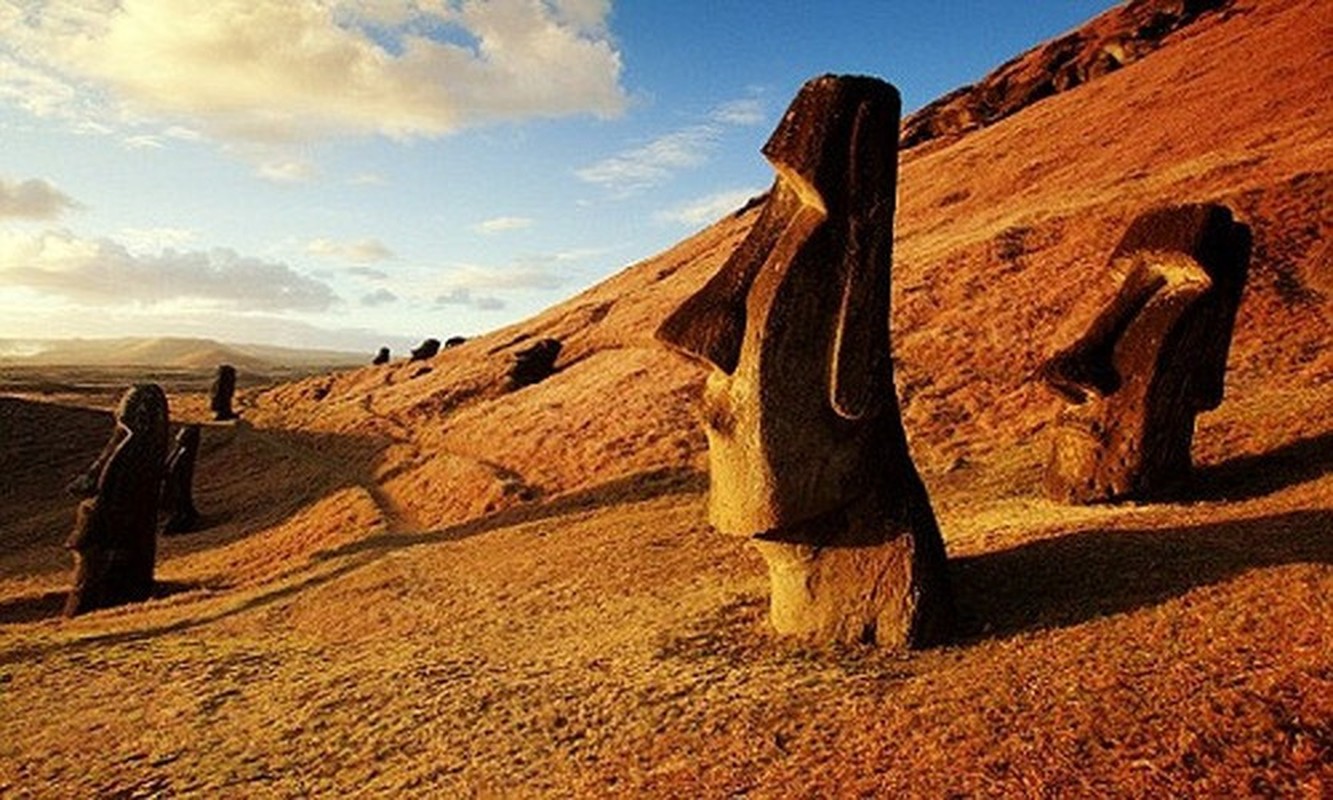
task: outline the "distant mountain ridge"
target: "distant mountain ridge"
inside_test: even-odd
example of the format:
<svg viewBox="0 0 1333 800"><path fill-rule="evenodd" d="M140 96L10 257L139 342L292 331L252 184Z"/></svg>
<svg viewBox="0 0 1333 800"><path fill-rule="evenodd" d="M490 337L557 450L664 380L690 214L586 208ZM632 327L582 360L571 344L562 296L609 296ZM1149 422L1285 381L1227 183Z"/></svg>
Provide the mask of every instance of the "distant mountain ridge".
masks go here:
<svg viewBox="0 0 1333 800"><path fill-rule="evenodd" d="M187 369L206 368L225 363L244 369L259 370L272 368L325 366L332 367L359 365L369 361L369 354L317 349L299 349L250 344L225 343L210 339L181 337L126 337L110 339L23 340L0 338L0 364L46 366L138 366Z"/></svg>

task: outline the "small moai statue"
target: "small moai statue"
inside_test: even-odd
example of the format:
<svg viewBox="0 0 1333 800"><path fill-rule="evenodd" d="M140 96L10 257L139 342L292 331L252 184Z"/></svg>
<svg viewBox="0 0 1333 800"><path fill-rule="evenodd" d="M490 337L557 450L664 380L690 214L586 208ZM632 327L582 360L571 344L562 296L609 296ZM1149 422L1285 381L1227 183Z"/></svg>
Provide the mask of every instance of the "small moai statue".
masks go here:
<svg viewBox="0 0 1333 800"><path fill-rule="evenodd" d="M900 101L894 86L869 77L823 76L805 84L762 151L778 173L770 195L750 233L719 271L661 324L656 337L671 348L710 367L702 403L710 466L709 519L718 531L753 538L768 565L771 583L770 619L777 632L822 642L872 642L891 648L930 646L947 638L954 617L945 548L924 486L911 460L893 380L889 320Z"/></svg>
<svg viewBox="0 0 1333 800"><path fill-rule="evenodd" d="M372 361L372 365L380 365L387 364L390 360L390 349L387 347L381 347Z"/></svg>
<svg viewBox="0 0 1333 800"><path fill-rule="evenodd" d="M232 410L232 401L236 386L236 371L234 367L225 364L219 366L210 390L210 407L216 421L226 421L236 419L238 415Z"/></svg>
<svg viewBox="0 0 1333 800"><path fill-rule="evenodd" d="M521 351L515 353L513 366L510 373L511 387L516 389L538 383L553 374L555 363L563 347L559 340L551 338L543 338Z"/></svg>
<svg viewBox="0 0 1333 800"><path fill-rule="evenodd" d="M192 489L195 467L201 436L201 425L191 424L183 427L179 432L165 464L165 473L161 496L162 508L168 512L169 516L163 528L163 534L177 534L192 531L198 524L201 517L194 504Z"/></svg>
<svg viewBox="0 0 1333 800"><path fill-rule="evenodd" d="M439 340L434 338L429 338L421 342L423 343L411 351L410 357L410 361L428 360L435 357L439 352L441 345Z"/></svg>
<svg viewBox="0 0 1333 800"><path fill-rule="evenodd" d="M1191 450L1196 414L1220 406L1231 337L1247 275L1251 246L1250 228L1235 221L1229 209L1212 203L1158 208L1136 217L1111 256L1111 267L1126 276L1116 296L1102 309L1085 333L1042 365L1038 375L1069 404L1058 416L1045 481L1047 494L1065 502L1088 503L1130 499L1147 500L1168 496L1189 478L1192 469Z"/></svg>
<svg viewBox="0 0 1333 800"><path fill-rule="evenodd" d="M94 494L80 503L73 530L65 545L74 553L75 567L74 583L65 605L65 616L147 599L153 590L158 506L168 442L168 400L159 385L140 383L127 391L119 403L108 456L102 460Z"/></svg>

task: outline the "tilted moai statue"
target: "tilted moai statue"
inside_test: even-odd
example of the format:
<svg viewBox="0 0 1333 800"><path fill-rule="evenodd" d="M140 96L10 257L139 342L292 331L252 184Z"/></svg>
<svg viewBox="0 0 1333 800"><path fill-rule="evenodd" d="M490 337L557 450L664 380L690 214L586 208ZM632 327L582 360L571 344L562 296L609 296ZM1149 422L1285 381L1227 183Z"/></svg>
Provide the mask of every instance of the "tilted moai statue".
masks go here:
<svg viewBox="0 0 1333 800"><path fill-rule="evenodd" d="M225 364L219 366L210 390L210 407L214 415L215 420L222 421L233 420L237 418L237 414L232 410L232 401L236 386L236 371L234 367Z"/></svg>
<svg viewBox="0 0 1333 800"><path fill-rule="evenodd" d="M189 532L199 524L200 516L193 502L192 485L202 429L197 424L185 425L180 431L165 464L165 475L162 488L161 507L170 514L163 528L163 534L175 534Z"/></svg>
<svg viewBox="0 0 1333 800"><path fill-rule="evenodd" d="M410 361L414 361L425 360L433 358L438 354L441 345L438 339L433 338L429 338L421 342L423 343L410 352Z"/></svg>
<svg viewBox="0 0 1333 800"><path fill-rule="evenodd" d="M372 365L380 365L387 364L390 360L390 349L387 347L381 347L372 361Z"/></svg>
<svg viewBox="0 0 1333 800"><path fill-rule="evenodd" d="M825 76L806 83L762 151L778 173L768 200L750 233L716 275L661 324L656 336L675 350L711 366L702 402L710 459L709 521L722 532L754 538L768 564L772 589L770 617L777 631L824 641L875 641L889 647L924 646L943 640L953 619L945 550L927 495L910 456L894 387L889 328L891 264L900 103L895 87L874 78Z"/></svg>
<svg viewBox="0 0 1333 800"><path fill-rule="evenodd" d="M80 502L73 531L65 544L75 555L75 582L66 603L65 614L71 616L96 609L147 599L152 592L156 544L157 513L168 442L168 413L165 393L155 384L139 384L128 390L119 403L108 457L102 462L94 496Z"/></svg>
<svg viewBox="0 0 1333 800"><path fill-rule="evenodd" d="M1127 275L1118 293L1078 340L1049 359L1039 371L1046 384L1071 404L1058 417L1045 483L1048 494L1060 500L1083 503L1124 499L1151 499L1169 494L1190 476L1192 440L1196 415L1221 404L1228 351L1248 269L1251 245L1250 228L1235 221L1227 207L1209 204L1159 208L1135 218L1111 257L1112 267Z"/></svg>

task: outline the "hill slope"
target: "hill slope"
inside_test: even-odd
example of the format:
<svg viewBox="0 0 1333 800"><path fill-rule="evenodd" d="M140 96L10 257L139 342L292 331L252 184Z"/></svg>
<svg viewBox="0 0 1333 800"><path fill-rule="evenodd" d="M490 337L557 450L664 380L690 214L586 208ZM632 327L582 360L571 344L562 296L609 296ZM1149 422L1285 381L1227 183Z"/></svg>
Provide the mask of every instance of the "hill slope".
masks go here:
<svg viewBox="0 0 1333 800"><path fill-rule="evenodd" d="M1226 15L1204 16L1140 60L951 142L936 141L903 154L895 265L894 341L908 432L946 537L964 625L954 646L906 656L863 650L816 652L772 641L762 628L767 581L761 560L741 542L708 531L703 514L703 442L693 410L703 373L651 344L655 324L724 261L756 215L742 212L534 318L418 363L367 367L240 395L246 425L206 427L196 495L210 527L162 542L159 599L69 622L52 620L69 567L60 545L72 510L58 487L102 445L108 419L91 411L0 398L0 496L22 498L0 510L0 792L5 794L531 794L707 796L1328 796L1333 774L1333 406L1332 144L1333 9L1324 0L1236 0ZM1202 479L1188 503L1067 508L1034 496L1046 428L1059 405L1029 377L1042 358L1077 334L1117 285L1105 259L1129 219L1147 204L1226 201L1254 228L1257 246L1221 408L1201 418L1196 450ZM506 377L515 352L546 335L565 342L555 375L513 391ZM177 421L206 417L203 397L172 396Z"/></svg>

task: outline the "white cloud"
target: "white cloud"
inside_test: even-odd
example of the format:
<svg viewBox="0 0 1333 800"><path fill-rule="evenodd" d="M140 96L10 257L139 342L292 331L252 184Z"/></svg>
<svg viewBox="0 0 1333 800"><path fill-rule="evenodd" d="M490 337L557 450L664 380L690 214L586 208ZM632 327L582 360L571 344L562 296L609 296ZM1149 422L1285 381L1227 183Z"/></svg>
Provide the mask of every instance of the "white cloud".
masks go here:
<svg viewBox="0 0 1333 800"><path fill-rule="evenodd" d="M309 242L306 249L308 253L321 257L360 263L369 263L393 258L394 254L390 249L378 240L371 238L350 242L339 242L319 237Z"/></svg>
<svg viewBox="0 0 1333 800"><path fill-rule="evenodd" d="M0 219L22 219L43 220L56 218L67 210L79 208L79 204L51 184L41 179L31 179L20 182L13 182L0 178Z"/></svg>
<svg viewBox="0 0 1333 800"><path fill-rule="evenodd" d="M107 239L82 239L66 231L48 231L34 236L0 230L0 287L24 288L90 306L139 304L146 306L178 300L200 300L211 306L248 311L324 311L338 300L331 287L281 264L242 256L229 249L179 252L169 249L156 254L135 254L120 244Z"/></svg>
<svg viewBox="0 0 1333 800"><path fill-rule="evenodd" d="M315 178L317 171L312 163L302 160L281 160L267 162L259 165L257 173L261 178L275 183L286 184L305 182Z"/></svg>
<svg viewBox="0 0 1333 800"><path fill-rule="evenodd" d="M78 4L52 0L36 0L19 9L0 9L0 97L36 115L78 117L97 112L116 120L122 112L191 126L222 140L273 143L333 135L377 133L395 137L439 136L466 126L499 121L589 113L608 117L622 112L627 99L620 85L621 58L605 26L611 7L605 0L467 0L444 2L401 0L92 0Z"/></svg>
<svg viewBox="0 0 1333 800"><path fill-rule="evenodd" d="M363 172L348 178L346 182L350 185L359 186L373 186L386 185L387 181L383 176L372 172Z"/></svg>
<svg viewBox="0 0 1333 800"><path fill-rule="evenodd" d="M679 170L704 164L719 135L718 127L711 125L695 125L660 136L643 146L628 150L576 171L575 175L584 181L595 184L619 194L629 194L661 184Z"/></svg>
<svg viewBox="0 0 1333 800"><path fill-rule="evenodd" d="M734 212L742 207L752 198L762 193L765 189L752 187L723 191L702 197L659 213L655 216L661 221L672 222L691 227L696 227L710 224L727 214Z"/></svg>
<svg viewBox="0 0 1333 800"><path fill-rule="evenodd" d="M503 310L506 306L505 302L499 298L488 295L474 295L470 288L455 288L437 296L435 300L435 305L454 305L468 307L478 310L488 311L493 310Z"/></svg>
<svg viewBox="0 0 1333 800"><path fill-rule="evenodd" d="M531 227L535 221L531 218L518 216L501 216L482 221L470 227L475 232L488 235L524 229Z"/></svg>
<svg viewBox="0 0 1333 800"><path fill-rule="evenodd" d="M598 185L618 196L627 196L664 183L681 170L698 167L704 164L728 128L753 125L763 121L762 107L757 99L743 99L723 103L706 113L706 121L684 127L657 137L644 145L623 151L575 171L576 176L586 182Z"/></svg>

